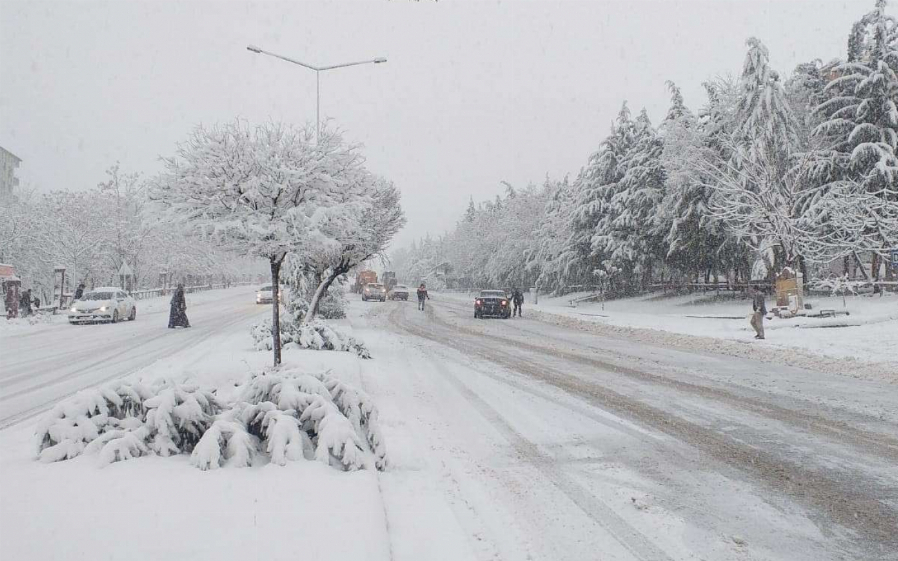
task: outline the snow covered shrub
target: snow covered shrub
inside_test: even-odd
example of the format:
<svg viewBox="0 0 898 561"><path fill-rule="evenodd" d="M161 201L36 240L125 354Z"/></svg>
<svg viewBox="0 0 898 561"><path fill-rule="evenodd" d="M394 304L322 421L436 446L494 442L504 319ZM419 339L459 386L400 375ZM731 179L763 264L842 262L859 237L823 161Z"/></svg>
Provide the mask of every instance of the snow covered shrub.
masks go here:
<svg viewBox="0 0 898 561"><path fill-rule="evenodd" d="M342 290L329 290L319 303L318 316L324 319L342 319L346 318L345 308L347 303L345 295ZM292 301L288 309L288 313L296 323L301 323L309 309L309 302L304 299L298 298Z"/></svg>
<svg viewBox="0 0 898 561"><path fill-rule="evenodd" d="M292 347L320 350L330 350L354 352L362 358L367 359L371 358L370 352L362 342L335 329L322 320L316 319L306 324L281 319L280 337L283 348L288 349ZM259 350L272 350L271 321L267 319L262 322L252 326L251 331L255 348Z"/></svg>
<svg viewBox="0 0 898 561"><path fill-rule="evenodd" d="M314 459L352 471L366 467L370 462L377 470L384 470L387 464L385 447L377 420L377 410L364 393L325 374L312 375L289 369L264 372L253 377L242 390L240 399L242 411L241 417L249 433L260 439L273 462L283 465L287 460Z"/></svg>
<svg viewBox="0 0 898 561"><path fill-rule="evenodd" d="M188 385L179 385L167 380L159 380L150 385L119 381L102 388L86 390L56 405L38 426L35 434L36 454L41 461L50 462L74 458L83 453L99 453L102 464L129 459L152 452L163 456L191 451L221 409L212 392Z"/></svg>
<svg viewBox="0 0 898 561"><path fill-rule="evenodd" d="M103 388L84 391L56 406L39 425L35 435L37 458L45 462L65 460L84 454L97 454L102 465L148 455L167 456L190 452L190 464L202 470L216 469L223 466L249 467L258 456L266 456L273 464L284 465L289 461L316 460L347 471L369 468L384 470L387 465L386 450L377 420L377 409L365 393L326 374L307 374L289 368L258 373L239 389L238 396L230 403L221 403L212 391L189 385L162 380L149 385L120 381Z"/></svg>

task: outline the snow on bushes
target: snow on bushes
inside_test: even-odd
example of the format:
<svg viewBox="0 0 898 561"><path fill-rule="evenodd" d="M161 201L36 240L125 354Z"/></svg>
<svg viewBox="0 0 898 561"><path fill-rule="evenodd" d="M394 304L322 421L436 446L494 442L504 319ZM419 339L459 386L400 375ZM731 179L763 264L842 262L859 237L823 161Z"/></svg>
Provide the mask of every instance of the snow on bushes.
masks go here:
<svg viewBox="0 0 898 561"><path fill-rule="evenodd" d="M362 358L367 359L371 358L370 352L362 342L337 330L323 321L317 319L309 323L304 323L282 320L280 334L283 349L300 348L319 350L330 350L354 352ZM255 348L259 350L272 350L271 320L267 319L258 324L254 324L251 330Z"/></svg>
<svg viewBox="0 0 898 561"><path fill-rule="evenodd" d="M103 388L83 391L58 405L41 421L35 434L37 459L46 463L74 458L82 454L96 454L102 465L149 455L165 456L190 453L190 464L202 470L216 469L223 466L249 467L261 456L279 465L298 460L316 460L347 471L369 468L384 470L387 464L385 445L378 423L377 409L366 394L326 374L307 374L291 369L277 369L256 374L241 388L233 402L221 403L213 391L165 380L148 385L129 382L117 382Z"/></svg>

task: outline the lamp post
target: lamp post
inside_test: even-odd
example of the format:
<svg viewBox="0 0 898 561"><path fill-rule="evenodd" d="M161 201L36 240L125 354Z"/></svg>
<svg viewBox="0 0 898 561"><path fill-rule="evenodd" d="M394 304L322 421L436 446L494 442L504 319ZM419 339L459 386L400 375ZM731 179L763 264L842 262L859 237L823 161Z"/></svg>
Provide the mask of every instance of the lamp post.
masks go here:
<svg viewBox="0 0 898 561"><path fill-rule="evenodd" d="M353 66L367 64L378 64L387 62L387 59L383 57L378 57L371 60L343 63L318 67L278 54L266 51L254 45L248 45L247 50L257 54L264 54L278 58L301 66L307 68L316 72L316 142L320 136L320 73L324 71Z"/></svg>

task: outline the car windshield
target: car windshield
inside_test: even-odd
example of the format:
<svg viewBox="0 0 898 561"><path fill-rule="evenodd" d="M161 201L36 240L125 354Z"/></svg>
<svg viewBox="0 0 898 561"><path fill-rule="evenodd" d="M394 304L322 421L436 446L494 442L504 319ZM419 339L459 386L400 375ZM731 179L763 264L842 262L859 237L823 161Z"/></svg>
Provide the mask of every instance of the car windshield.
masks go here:
<svg viewBox="0 0 898 561"><path fill-rule="evenodd" d="M396 285L393 290L396 291L407 291L408 289L406 286L402 285Z"/></svg>
<svg viewBox="0 0 898 561"><path fill-rule="evenodd" d="M381 284L369 284L369 287L373 289L379 289L383 288L383 285Z"/></svg>
<svg viewBox="0 0 898 561"><path fill-rule="evenodd" d="M272 286L264 286L259 289L259 291L266 291L271 292L272 290Z"/></svg>
<svg viewBox="0 0 898 561"><path fill-rule="evenodd" d="M480 297L489 298L505 298L506 296L505 292L496 290L485 290L480 292Z"/></svg>
<svg viewBox="0 0 898 561"><path fill-rule="evenodd" d="M114 296L112 292L89 292L82 295L81 300L86 301L97 301L108 300L113 299Z"/></svg>

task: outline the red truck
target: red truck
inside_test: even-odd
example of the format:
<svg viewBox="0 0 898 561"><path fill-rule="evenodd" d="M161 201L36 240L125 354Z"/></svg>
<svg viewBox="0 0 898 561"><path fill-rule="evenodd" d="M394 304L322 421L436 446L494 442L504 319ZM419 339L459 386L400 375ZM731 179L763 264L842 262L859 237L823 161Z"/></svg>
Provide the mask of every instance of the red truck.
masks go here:
<svg viewBox="0 0 898 561"><path fill-rule="evenodd" d="M378 283L376 271L366 270L363 271L359 271L357 275L355 284L353 288L355 293L361 294L365 285L371 283Z"/></svg>

